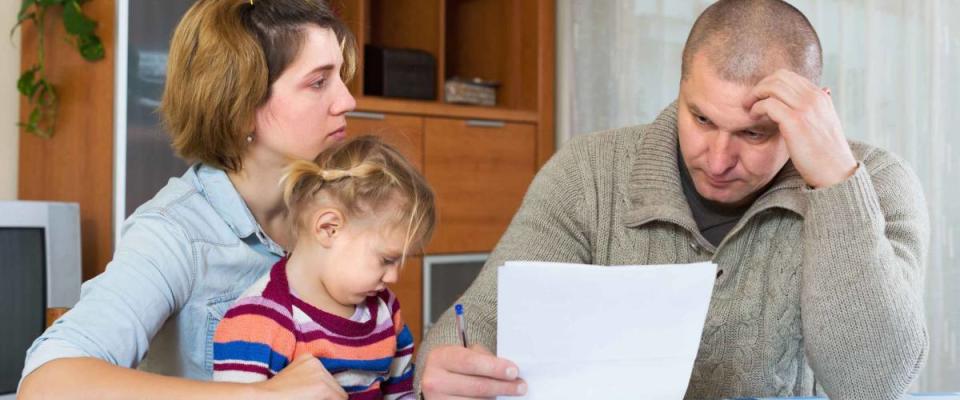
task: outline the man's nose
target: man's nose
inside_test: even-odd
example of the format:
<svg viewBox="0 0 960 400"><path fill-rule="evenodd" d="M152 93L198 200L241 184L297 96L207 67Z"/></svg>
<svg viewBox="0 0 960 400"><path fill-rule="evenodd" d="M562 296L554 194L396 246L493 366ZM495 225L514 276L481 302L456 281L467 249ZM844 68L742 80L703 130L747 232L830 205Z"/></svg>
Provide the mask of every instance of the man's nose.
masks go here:
<svg viewBox="0 0 960 400"><path fill-rule="evenodd" d="M737 163L738 158L735 150L735 146L731 142L731 134L725 132L721 132L714 135L708 149L707 164L707 171L711 176L716 177L722 176L731 170Z"/></svg>

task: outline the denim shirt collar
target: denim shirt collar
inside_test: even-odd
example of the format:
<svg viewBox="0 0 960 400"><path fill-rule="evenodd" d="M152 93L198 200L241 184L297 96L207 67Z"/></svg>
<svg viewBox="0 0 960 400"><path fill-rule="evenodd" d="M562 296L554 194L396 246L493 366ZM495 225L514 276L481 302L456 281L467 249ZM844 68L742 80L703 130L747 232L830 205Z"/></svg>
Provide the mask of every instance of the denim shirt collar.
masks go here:
<svg viewBox="0 0 960 400"><path fill-rule="evenodd" d="M202 164L198 164L193 167L197 178L197 188L219 215L228 225L239 238L246 240L254 236L272 253L282 256L286 253L281 247L265 234L229 178L223 170Z"/></svg>

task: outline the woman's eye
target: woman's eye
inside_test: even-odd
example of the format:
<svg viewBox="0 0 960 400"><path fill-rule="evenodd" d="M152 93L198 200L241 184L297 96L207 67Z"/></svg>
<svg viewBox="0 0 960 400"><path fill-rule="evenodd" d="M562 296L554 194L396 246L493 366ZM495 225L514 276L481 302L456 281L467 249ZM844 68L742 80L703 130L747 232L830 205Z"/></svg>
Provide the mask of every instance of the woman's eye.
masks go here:
<svg viewBox="0 0 960 400"><path fill-rule="evenodd" d="M315 81L312 85L311 83L311 87L318 89L322 88L325 84L326 79L321 79L317 81Z"/></svg>
<svg viewBox="0 0 960 400"><path fill-rule="evenodd" d="M383 258L382 261L384 265L391 265L395 263L396 261L396 259L392 258Z"/></svg>

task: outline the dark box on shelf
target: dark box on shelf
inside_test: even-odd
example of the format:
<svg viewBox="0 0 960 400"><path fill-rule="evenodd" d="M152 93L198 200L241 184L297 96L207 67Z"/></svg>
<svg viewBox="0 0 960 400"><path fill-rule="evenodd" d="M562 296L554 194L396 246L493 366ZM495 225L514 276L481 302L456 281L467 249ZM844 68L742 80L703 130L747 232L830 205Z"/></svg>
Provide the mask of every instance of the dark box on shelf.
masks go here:
<svg viewBox="0 0 960 400"><path fill-rule="evenodd" d="M387 48L366 44L364 56L364 94L368 95L428 100L436 100L436 59L430 54L422 50Z"/></svg>

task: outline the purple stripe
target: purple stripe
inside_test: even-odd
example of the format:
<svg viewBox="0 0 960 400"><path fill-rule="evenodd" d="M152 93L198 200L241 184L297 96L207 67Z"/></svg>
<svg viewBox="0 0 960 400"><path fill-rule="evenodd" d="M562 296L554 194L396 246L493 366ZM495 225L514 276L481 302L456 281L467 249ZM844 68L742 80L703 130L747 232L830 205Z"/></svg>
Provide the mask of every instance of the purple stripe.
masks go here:
<svg viewBox="0 0 960 400"><path fill-rule="evenodd" d="M337 316L322 310L296 297L291 295L292 304L298 308L303 312L311 319L333 332L345 336L354 337L368 334L376 329L379 306L379 301L377 297L373 296L367 297L365 302L371 314L371 318L366 322L361 323Z"/></svg>
<svg viewBox="0 0 960 400"><path fill-rule="evenodd" d="M397 358L409 355L413 353L414 351L414 347L412 346L408 346L407 348L400 350L396 352L394 357Z"/></svg>
<svg viewBox="0 0 960 400"><path fill-rule="evenodd" d="M363 392L355 392L349 394L349 400L378 400L382 399L382 394L380 390L376 389L370 389L372 390L367 390Z"/></svg>
<svg viewBox="0 0 960 400"><path fill-rule="evenodd" d="M383 331L363 338L353 338L331 337L327 336L320 332L315 332L308 334L301 334L301 335L299 340L307 342L319 339L327 339L336 344L355 347L365 346L377 343L395 336L392 331Z"/></svg>
<svg viewBox="0 0 960 400"><path fill-rule="evenodd" d="M266 376L269 378L273 377L273 373L268 368L261 366L247 364L233 363L216 363L214 366L214 371L218 371L222 372L229 371L238 371L255 373Z"/></svg>
<svg viewBox="0 0 960 400"><path fill-rule="evenodd" d="M406 379L406 380L392 384L386 385L386 384L381 387L381 391L385 394L394 394L407 392L411 392L413 389L413 379Z"/></svg>
<svg viewBox="0 0 960 400"><path fill-rule="evenodd" d="M388 288L377 293L377 297L382 300L385 305L387 305L389 310L390 310L391 314L395 313L398 308L399 310L399 302L395 294Z"/></svg>
<svg viewBox="0 0 960 400"><path fill-rule="evenodd" d="M320 335L326 337L333 337L353 339L361 339L375 335L379 336L382 332L386 331L393 332L394 328L394 324L393 320L388 318L378 325L375 328L363 335L357 335L345 336L332 331L326 327L314 321L305 321L298 324L300 331L305 335Z"/></svg>
<svg viewBox="0 0 960 400"><path fill-rule="evenodd" d="M243 305L254 305L266 308L271 309L283 315L289 316L293 320L291 310L278 303L275 301L259 296L251 296L249 297L243 297L237 300L233 307L237 307Z"/></svg>
<svg viewBox="0 0 960 400"><path fill-rule="evenodd" d="M284 257L277 261L271 269L270 274L270 278L263 292L263 297L276 301L287 308L291 305L290 300L291 297L285 269L288 258Z"/></svg>

